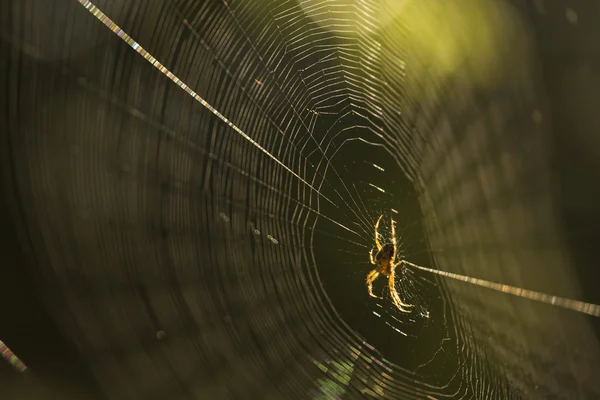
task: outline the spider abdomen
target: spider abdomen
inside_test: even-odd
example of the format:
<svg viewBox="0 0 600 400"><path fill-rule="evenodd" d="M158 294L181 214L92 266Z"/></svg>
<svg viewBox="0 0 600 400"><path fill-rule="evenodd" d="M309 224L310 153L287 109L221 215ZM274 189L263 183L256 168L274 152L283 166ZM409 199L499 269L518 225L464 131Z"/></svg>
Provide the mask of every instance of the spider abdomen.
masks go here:
<svg viewBox="0 0 600 400"><path fill-rule="evenodd" d="M392 265L391 260L381 260L383 261L379 264L379 268L380 272L381 273L386 276L389 276L392 271Z"/></svg>
<svg viewBox="0 0 600 400"><path fill-rule="evenodd" d="M388 243L382 246L382 247L376 255L375 260L378 266L381 273L387 276L391 273L392 266L391 261L393 260L395 251L394 245L392 243Z"/></svg>

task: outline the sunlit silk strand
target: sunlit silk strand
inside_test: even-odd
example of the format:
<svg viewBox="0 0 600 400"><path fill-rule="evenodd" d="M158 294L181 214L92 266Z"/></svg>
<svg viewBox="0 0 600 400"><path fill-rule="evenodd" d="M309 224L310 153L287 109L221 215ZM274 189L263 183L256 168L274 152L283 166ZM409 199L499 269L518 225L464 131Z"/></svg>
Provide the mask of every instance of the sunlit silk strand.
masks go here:
<svg viewBox="0 0 600 400"><path fill-rule="evenodd" d="M407 261L403 262L417 269L473 284L513 295L553 305L598 317L600 317L600 306L595 304L587 303L562 297L554 296L538 292L493 282L461 275L432 269L420 266Z"/></svg>
<svg viewBox="0 0 600 400"><path fill-rule="evenodd" d="M265 154L272 159L315 192L329 202L337 207L335 203L321 193L314 187L279 160L234 124L202 98L165 67L134 40L89 0L76 0L82 5L93 15L131 47L141 55L151 64L189 94L192 97L233 129Z"/></svg>
<svg viewBox="0 0 600 400"><path fill-rule="evenodd" d="M6 359L14 368L20 372L24 372L27 368L27 367L10 349L5 343L0 340L0 353L4 359Z"/></svg>

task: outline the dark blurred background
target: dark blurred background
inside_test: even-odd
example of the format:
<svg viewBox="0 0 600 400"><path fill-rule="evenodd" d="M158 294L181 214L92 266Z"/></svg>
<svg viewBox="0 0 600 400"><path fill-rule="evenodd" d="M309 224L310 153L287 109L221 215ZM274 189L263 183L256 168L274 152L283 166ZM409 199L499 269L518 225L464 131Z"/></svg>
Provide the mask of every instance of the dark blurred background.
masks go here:
<svg viewBox="0 0 600 400"><path fill-rule="evenodd" d="M559 208L558 216L582 293L582 301L600 304L600 273L598 269L597 254L600 226L600 107L600 24L600 3L595 1L556 2L556 1L525 1L517 9L531 25L545 94L545 105L550 112L539 117L551 125L552 140L550 161ZM21 393L20 398L61 398L99 399L106 398L76 347L60 328L52 309L59 304L65 306L63 298L49 303L47 295L55 284L43 278L37 271L38 260L23 220L24 210L28 207L15 188L14 157L20 156L9 151L7 145L19 130L14 119L8 118L9 104L16 102L3 91L1 118L1 171L3 195L0 199L0 257L2 289L0 293L1 314L0 337L30 369L24 374L17 373L5 360L0 360L0 392L5 393ZM8 31L4 25L0 57L2 68L8 68L7 59L23 56L8 42ZM592 319L596 337L600 341L600 321ZM39 93L47 101L51 101L54 93ZM5 3L1 10L7 11Z"/></svg>

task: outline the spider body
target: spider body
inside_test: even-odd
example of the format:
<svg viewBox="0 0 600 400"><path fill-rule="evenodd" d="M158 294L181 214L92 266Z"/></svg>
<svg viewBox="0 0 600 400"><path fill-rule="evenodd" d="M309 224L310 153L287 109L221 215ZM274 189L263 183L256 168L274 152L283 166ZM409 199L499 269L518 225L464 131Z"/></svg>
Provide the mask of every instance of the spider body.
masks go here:
<svg viewBox="0 0 600 400"><path fill-rule="evenodd" d="M373 252L376 248L372 248L370 252L370 262L377 267L369 272L366 281L370 297L379 298L373 294L372 287L372 283L381 274L387 277L391 296L396 306L400 311L409 313L412 305L402 302L395 288L395 268L404 262L401 260L396 262L397 251L396 250L397 245L395 231L395 221L391 219L392 242L381 245L379 241L379 236L378 229L382 216L380 216L375 225L375 244L378 251L374 257Z"/></svg>
<svg viewBox="0 0 600 400"><path fill-rule="evenodd" d="M375 257L375 261L379 271L387 277L392 271L392 262L394 258L395 254L395 247L393 243L385 243L378 252Z"/></svg>

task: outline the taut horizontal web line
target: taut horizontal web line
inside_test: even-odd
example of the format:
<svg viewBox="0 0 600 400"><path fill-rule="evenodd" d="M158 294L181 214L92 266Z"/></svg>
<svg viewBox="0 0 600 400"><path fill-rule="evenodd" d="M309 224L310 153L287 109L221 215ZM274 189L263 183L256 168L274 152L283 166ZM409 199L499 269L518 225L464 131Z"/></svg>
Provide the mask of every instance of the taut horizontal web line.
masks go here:
<svg viewBox="0 0 600 400"><path fill-rule="evenodd" d="M507 285L453 273L445 272L420 266L407 261L403 262L417 269L469 283L479 286L484 287L505 293L564 308L598 317L600 317L600 305L593 304L580 301L529 290Z"/></svg>

